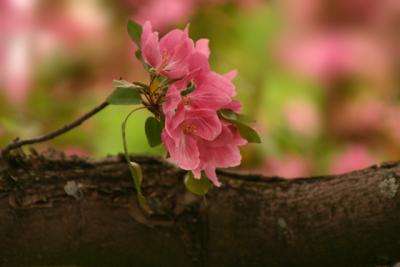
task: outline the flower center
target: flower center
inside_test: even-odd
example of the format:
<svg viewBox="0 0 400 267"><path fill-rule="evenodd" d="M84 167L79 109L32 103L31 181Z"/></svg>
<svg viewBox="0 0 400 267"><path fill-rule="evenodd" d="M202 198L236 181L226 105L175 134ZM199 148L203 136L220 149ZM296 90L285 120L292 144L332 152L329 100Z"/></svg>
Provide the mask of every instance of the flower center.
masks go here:
<svg viewBox="0 0 400 267"><path fill-rule="evenodd" d="M190 105L190 97L188 96L182 96L182 103L185 105Z"/></svg>
<svg viewBox="0 0 400 267"><path fill-rule="evenodd" d="M182 127L183 127L183 132L186 134L192 134L196 132L196 127L193 125L188 123L184 123Z"/></svg>
<svg viewBox="0 0 400 267"><path fill-rule="evenodd" d="M162 53L162 61L161 65L162 67L166 67L170 59L170 55L166 49L164 49Z"/></svg>

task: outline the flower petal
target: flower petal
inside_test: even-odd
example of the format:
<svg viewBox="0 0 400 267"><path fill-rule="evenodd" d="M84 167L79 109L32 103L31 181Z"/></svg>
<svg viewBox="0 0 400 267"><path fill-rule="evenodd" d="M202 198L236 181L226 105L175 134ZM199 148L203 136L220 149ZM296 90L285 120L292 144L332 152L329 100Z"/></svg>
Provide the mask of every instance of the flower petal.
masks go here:
<svg viewBox="0 0 400 267"><path fill-rule="evenodd" d="M211 71L207 73L200 76L199 76L198 80L198 84L202 84L203 83L208 84L206 85L211 88L209 89L216 92L222 92L226 94L231 97L235 95L236 91L235 87L231 81L223 76L217 73Z"/></svg>
<svg viewBox="0 0 400 267"><path fill-rule="evenodd" d="M194 107L201 108L206 108L214 110L218 110L229 104L231 101L231 99L229 95L222 91L215 91L213 87L208 87L206 84L205 86L201 86L195 89L193 93L189 95L191 105Z"/></svg>
<svg viewBox="0 0 400 267"><path fill-rule="evenodd" d="M168 90L165 97L165 101L163 105L163 111L165 115L167 115L174 114L181 100L181 96L176 85L174 84L172 84Z"/></svg>
<svg viewBox="0 0 400 267"><path fill-rule="evenodd" d="M160 67L162 60L162 58L158 42L158 33L151 33L146 40L142 45L142 51L143 57L145 61L146 62L153 67L156 68Z"/></svg>
<svg viewBox="0 0 400 267"><path fill-rule="evenodd" d="M149 37L153 34L152 29L152 27L150 21L145 21L145 22L142 27L141 44L143 48L144 45L147 41Z"/></svg>
<svg viewBox="0 0 400 267"><path fill-rule="evenodd" d="M217 187L220 187L221 185L221 183L220 183L216 174L216 169L212 167L207 167L205 170L206 175L209 180Z"/></svg>
<svg viewBox="0 0 400 267"><path fill-rule="evenodd" d="M225 106L222 108L227 109L229 109L235 112L240 112L241 108L241 104L240 101L234 100L233 100Z"/></svg>
<svg viewBox="0 0 400 267"><path fill-rule="evenodd" d="M238 72L235 68L234 70L232 70L228 72L223 75L224 77L231 81L237 76Z"/></svg>
<svg viewBox="0 0 400 267"><path fill-rule="evenodd" d="M202 138L206 140L212 140L216 138L221 132L222 128L221 122L216 113L217 112L207 109L196 109L192 110L185 110L185 124L193 126L195 130L193 134Z"/></svg>
<svg viewBox="0 0 400 267"><path fill-rule="evenodd" d="M199 151L197 146L197 142L196 138L190 135L186 135L182 131L180 137L175 139L168 135L167 131L163 131L162 136L162 140L170 154L171 158L175 161L180 168L187 170L191 170L196 168L199 164Z"/></svg>
<svg viewBox="0 0 400 267"><path fill-rule="evenodd" d="M208 58L209 58L210 53L209 44L209 40L207 39L200 39L196 42L195 47L196 51L204 55Z"/></svg>

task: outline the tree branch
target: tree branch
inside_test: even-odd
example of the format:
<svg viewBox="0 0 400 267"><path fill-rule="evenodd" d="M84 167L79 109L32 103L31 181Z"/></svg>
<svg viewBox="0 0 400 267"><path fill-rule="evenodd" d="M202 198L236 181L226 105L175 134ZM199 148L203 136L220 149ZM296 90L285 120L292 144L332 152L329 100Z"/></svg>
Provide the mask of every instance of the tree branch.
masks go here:
<svg viewBox="0 0 400 267"><path fill-rule="evenodd" d="M79 126L84 122L103 109L109 105L106 100L85 114L74 121L54 131L39 137L25 140L20 140L16 139L8 145L2 150L0 152L0 156L3 155L3 156L7 154L12 150L20 148L24 146L29 145L35 144L47 141L53 139L58 136L63 134Z"/></svg>
<svg viewBox="0 0 400 267"><path fill-rule="evenodd" d="M232 266L236 267L281 266L386 266L400 260L400 163L386 163L363 170L337 176L325 176L285 180L280 178L224 172L218 172L223 187L211 190L207 198L207 207L202 199L186 191L182 183L185 172L158 158L134 157L134 161L140 163L144 172L143 193L155 215L147 216L138 207L133 183L130 178L129 171L122 155L98 160L91 160L64 156L58 153L49 153L45 155L9 155L0 160L0 266L65 265L96 266Z"/></svg>

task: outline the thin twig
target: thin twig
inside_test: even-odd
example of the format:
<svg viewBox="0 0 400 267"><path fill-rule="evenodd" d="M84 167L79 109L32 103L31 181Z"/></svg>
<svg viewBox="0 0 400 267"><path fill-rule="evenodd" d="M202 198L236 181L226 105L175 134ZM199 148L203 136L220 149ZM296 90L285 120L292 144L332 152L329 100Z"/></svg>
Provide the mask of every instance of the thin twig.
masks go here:
<svg viewBox="0 0 400 267"><path fill-rule="evenodd" d="M80 125L94 115L109 105L108 101L104 101L93 109L76 120L71 123L64 126L54 131L39 137L30 139L22 140L17 139L8 145L2 150L0 151L0 155L5 155L12 150L19 148L23 146L30 145L47 141L53 139L58 136L63 134L75 128Z"/></svg>

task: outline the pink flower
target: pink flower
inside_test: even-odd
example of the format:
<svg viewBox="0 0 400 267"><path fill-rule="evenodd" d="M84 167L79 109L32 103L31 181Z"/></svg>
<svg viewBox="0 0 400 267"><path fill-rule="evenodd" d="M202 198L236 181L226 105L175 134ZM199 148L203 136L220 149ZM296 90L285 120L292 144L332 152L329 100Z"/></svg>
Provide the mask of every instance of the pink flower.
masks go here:
<svg viewBox="0 0 400 267"><path fill-rule="evenodd" d="M238 147L247 144L247 141L241 137L237 129L233 125L224 122L220 135L212 141L199 140L198 145L200 155L200 163L197 168L193 170L195 178L201 178L201 171L204 171L206 175L216 187L221 185L216 175L216 168L221 168L234 167L240 165L241 159L240 151Z"/></svg>
<svg viewBox="0 0 400 267"><path fill-rule="evenodd" d="M106 27L105 18L95 6L88 1L82 2L72 1L68 1L64 4L59 4L64 8L58 9L39 9L40 4L39 1L13 0L1 0L0 5L0 90L5 90L5 94L10 102L21 104L28 98L29 91L33 89L32 84L36 68L33 62L34 60L36 65L53 54L57 50L61 48L73 48L79 45L81 48L83 41L93 43L94 39L100 37Z"/></svg>
<svg viewBox="0 0 400 267"><path fill-rule="evenodd" d="M144 23L141 39L141 47L144 62L152 67L155 71L156 75L179 79L170 85L163 98L162 110L165 118L165 127L162 132L161 138L171 158L180 168L192 171L195 178L200 179L203 171L215 186L221 186L216 175L216 168L236 166L240 164L241 158L240 151L238 147L248 142L240 136L238 129L232 124L220 118L218 112L223 109L230 109L236 112L240 110L240 103L231 99L237 93L232 81L238 72L232 71L224 75L213 72L210 67L208 60L210 53L207 39L201 39L196 42L189 38L187 27L184 31L174 30L168 33L160 39L157 32L153 32L149 21Z"/></svg>
<svg viewBox="0 0 400 267"><path fill-rule="evenodd" d="M170 154L171 158L183 169L190 170L197 168L200 163L199 154L197 143L200 139L211 141L215 139L221 132L222 128L221 122L215 112L207 109L187 110L181 108L173 118L173 120L166 120L166 128L164 129L162 137L165 145Z"/></svg>
<svg viewBox="0 0 400 267"><path fill-rule="evenodd" d="M336 108L330 114L331 123L335 132L339 134L351 136L365 136L369 134L375 134L381 131L385 126L385 119L387 115L384 101L372 97L366 97L351 101L344 101L336 106Z"/></svg>
<svg viewBox="0 0 400 267"><path fill-rule="evenodd" d="M200 178L202 170L215 186L220 186L215 170L218 167L231 167L239 165L241 160L240 152L238 146L247 143L240 136L236 128L228 123L221 121L217 114L218 109L230 108L236 111L240 111L240 102L230 99L237 92L230 80L234 78L235 72L223 76L208 70L199 69L182 80L175 82L168 90L163 108L165 116L166 124L162 137L165 145L172 158L181 168L193 171L195 178ZM186 89L188 84L194 87L193 92L186 95L180 94Z"/></svg>
<svg viewBox="0 0 400 267"><path fill-rule="evenodd" d="M305 136L309 136L310 137L314 136L319 132L320 128L320 120L319 115L315 106L311 103L305 100L298 99L289 102L285 105L284 109L288 124L291 129Z"/></svg>
<svg viewBox="0 0 400 267"><path fill-rule="evenodd" d="M142 23L148 20L151 21L154 26L156 30L162 30L169 26L179 23L183 22L184 23L191 17L197 8L197 0L147 0L142 3L134 16L135 20ZM137 3L137 0L134 2Z"/></svg>
<svg viewBox="0 0 400 267"><path fill-rule="evenodd" d="M270 176L277 176L289 179L299 178L309 176L311 172L311 167L309 161L302 156L297 155L293 154L288 154L280 158L271 158L267 160L262 170L262 174Z"/></svg>
<svg viewBox="0 0 400 267"><path fill-rule="evenodd" d="M355 60L354 51L349 40L345 36L334 34L330 35L314 36L297 40L286 40L283 49L283 59L288 65L292 69L312 78L329 79L351 72L355 67Z"/></svg>
<svg viewBox="0 0 400 267"><path fill-rule="evenodd" d="M144 61L156 70L157 72L170 78L180 78L188 74L189 68L188 62L192 54L196 51L195 49L194 42L188 37L188 27L184 31L180 30L174 30L168 33L159 40L158 32L153 32L150 21L146 21L143 26L143 31L141 39L142 52Z"/></svg>
<svg viewBox="0 0 400 267"><path fill-rule="evenodd" d="M185 79L175 82L168 90L163 108L165 116L166 124L162 137L165 145L170 154L172 159L183 169L192 170L196 178L200 178L203 170L216 187L220 185L215 172L216 167L231 167L239 165L241 160L240 152L238 146L247 143L240 136L236 128L228 123L221 121L217 115L218 110L226 108L230 108L236 111L240 111L240 102L230 99L236 92L231 80L235 73L233 72L225 76L209 71L203 71L200 69L189 75ZM187 88L188 80L194 91L186 95L181 95L181 92Z"/></svg>
<svg viewBox="0 0 400 267"><path fill-rule="evenodd" d="M205 108L215 111L225 108L230 107L233 109L238 109L236 101L232 103L231 96L236 93L233 85L230 80L218 74L210 72L205 73L201 73L197 75L189 76L190 81L195 88L193 92L182 97L181 92L186 89L188 83L188 79L184 79L176 82L169 88L166 97L166 101L164 105L164 113L168 116L175 113L178 107L184 106L186 109Z"/></svg>
<svg viewBox="0 0 400 267"><path fill-rule="evenodd" d="M340 174L364 168L373 165L376 161L370 154L365 146L361 145L351 145L340 155L334 161L329 171L333 174Z"/></svg>

